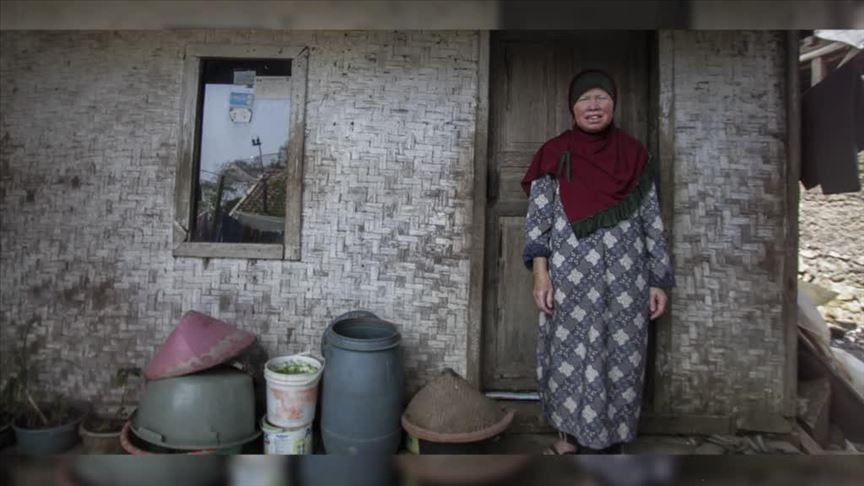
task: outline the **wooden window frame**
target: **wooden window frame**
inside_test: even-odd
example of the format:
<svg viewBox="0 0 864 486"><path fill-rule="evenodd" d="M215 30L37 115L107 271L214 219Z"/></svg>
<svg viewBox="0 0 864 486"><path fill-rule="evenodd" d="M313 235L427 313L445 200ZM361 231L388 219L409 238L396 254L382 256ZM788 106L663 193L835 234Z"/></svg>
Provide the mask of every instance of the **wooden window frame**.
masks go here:
<svg viewBox="0 0 864 486"><path fill-rule="evenodd" d="M305 136L305 113L309 48L303 46L201 44L192 44L187 46L184 57L184 69L182 102L175 189L175 213L173 237L173 257L265 259L288 260L299 261L301 252L302 204L302 185ZM287 147L287 164L284 242L280 244L202 242L190 242L195 190L198 174L194 173L195 159L200 148L196 146L197 115L199 100L199 87L202 61L209 58L222 59L283 59L292 61L290 81L291 87L289 130L290 136Z"/></svg>

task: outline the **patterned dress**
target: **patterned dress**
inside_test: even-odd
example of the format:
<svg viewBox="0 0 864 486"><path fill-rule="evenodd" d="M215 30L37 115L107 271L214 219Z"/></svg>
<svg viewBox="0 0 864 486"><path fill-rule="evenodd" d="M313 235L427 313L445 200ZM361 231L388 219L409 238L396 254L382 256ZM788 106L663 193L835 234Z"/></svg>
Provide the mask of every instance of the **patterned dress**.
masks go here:
<svg viewBox="0 0 864 486"><path fill-rule="evenodd" d="M538 340L538 372L539 392L545 417L556 429L571 435L583 446L598 449L633 440L636 435L643 388L649 317L649 287L671 288L674 283L656 191L653 186L641 202L638 211L613 226L600 229L581 239L575 237L559 198L557 179L548 175L533 181L525 227L526 244L523 256L525 265L531 269L533 257L547 257L554 291L554 312L550 318L541 313Z"/></svg>

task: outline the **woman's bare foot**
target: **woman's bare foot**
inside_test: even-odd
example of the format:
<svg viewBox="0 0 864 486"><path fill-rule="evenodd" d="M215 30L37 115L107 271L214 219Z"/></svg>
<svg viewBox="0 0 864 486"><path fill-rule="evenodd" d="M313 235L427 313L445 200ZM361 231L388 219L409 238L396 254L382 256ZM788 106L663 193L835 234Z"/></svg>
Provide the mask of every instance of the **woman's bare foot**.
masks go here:
<svg viewBox="0 0 864 486"><path fill-rule="evenodd" d="M569 455L578 453L579 449L577 446L569 442L564 434L559 433L559 439L543 451L543 455Z"/></svg>

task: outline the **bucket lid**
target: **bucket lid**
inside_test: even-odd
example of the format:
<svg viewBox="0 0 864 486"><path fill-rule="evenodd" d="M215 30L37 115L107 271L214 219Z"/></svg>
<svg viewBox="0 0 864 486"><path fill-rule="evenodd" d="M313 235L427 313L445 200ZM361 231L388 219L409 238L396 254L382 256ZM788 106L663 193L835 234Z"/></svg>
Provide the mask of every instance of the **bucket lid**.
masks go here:
<svg viewBox="0 0 864 486"><path fill-rule="evenodd" d="M501 408L494 400L489 399L449 367L443 371L440 375L415 394L402 416L402 424L408 432L419 438L436 442L472 442L486 439L503 432L512 420L514 413Z"/></svg>
<svg viewBox="0 0 864 486"><path fill-rule="evenodd" d="M158 379L186 375L207 369L225 362L236 356L255 341L255 335L237 328L225 322L196 311L190 311L184 314L177 326L160 348L144 370L144 374L147 379Z"/></svg>

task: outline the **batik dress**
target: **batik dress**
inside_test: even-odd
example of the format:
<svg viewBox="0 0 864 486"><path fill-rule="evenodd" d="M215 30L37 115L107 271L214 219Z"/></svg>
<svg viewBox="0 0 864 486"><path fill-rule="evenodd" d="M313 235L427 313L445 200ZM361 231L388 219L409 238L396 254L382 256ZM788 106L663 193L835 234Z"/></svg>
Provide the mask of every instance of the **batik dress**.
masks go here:
<svg viewBox="0 0 864 486"><path fill-rule="evenodd" d="M571 435L583 446L597 449L634 440L637 430L644 380L649 316L649 287L672 288L674 281L656 191L653 184L631 216L581 238L575 236L560 201L558 181L550 174L532 181L525 230L526 243L523 259L529 269L535 256L547 257L554 293L554 313L548 317L541 313L538 338L538 368L539 394L547 421L557 429Z"/></svg>

